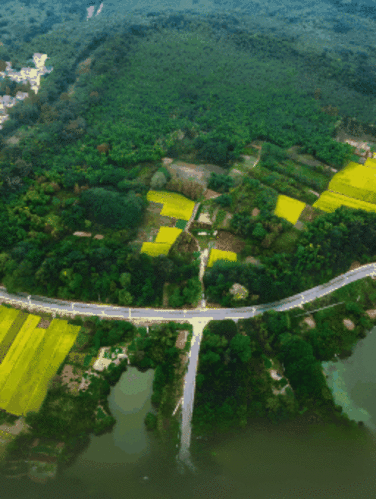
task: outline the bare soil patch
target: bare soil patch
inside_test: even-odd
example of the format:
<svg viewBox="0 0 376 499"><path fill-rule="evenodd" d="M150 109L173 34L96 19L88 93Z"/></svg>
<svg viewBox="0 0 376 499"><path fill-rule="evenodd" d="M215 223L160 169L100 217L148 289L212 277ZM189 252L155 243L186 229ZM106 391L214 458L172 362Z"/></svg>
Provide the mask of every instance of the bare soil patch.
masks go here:
<svg viewBox="0 0 376 499"><path fill-rule="evenodd" d="M221 230L218 233L215 246L216 249L226 251L231 251L236 253L240 253L245 246L245 242L230 232Z"/></svg>
<svg viewBox="0 0 376 499"><path fill-rule="evenodd" d="M216 165L208 164L200 164L190 163L180 160L174 160L173 163L169 164L168 169L173 176L175 174L177 178L194 180L199 183L205 187L207 187L207 183L211 173L212 172L219 174L226 174L227 170L223 168Z"/></svg>
<svg viewBox="0 0 376 499"><path fill-rule="evenodd" d="M45 318L42 317L40 322L39 323L37 327L38 328L48 329L49 326L51 322L49 319Z"/></svg>
<svg viewBox="0 0 376 499"><path fill-rule="evenodd" d="M189 332L188 330L181 330L176 341L176 348L183 349L186 343L186 342Z"/></svg>
<svg viewBox="0 0 376 499"><path fill-rule="evenodd" d="M213 198L215 198L221 196L221 194L215 191L208 189L207 189L204 194L206 200Z"/></svg>

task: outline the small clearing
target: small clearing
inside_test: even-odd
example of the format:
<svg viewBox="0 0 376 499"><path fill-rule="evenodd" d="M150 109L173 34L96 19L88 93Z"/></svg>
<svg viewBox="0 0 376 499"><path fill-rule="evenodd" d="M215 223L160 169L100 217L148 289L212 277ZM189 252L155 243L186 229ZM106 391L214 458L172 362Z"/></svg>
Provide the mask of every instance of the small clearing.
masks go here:
<svg viewBox="0 0 376 499"><path fill-rule="evenodd" d="M232 251L230 252L240 253L245 246L245 242L230 232L222 230L218 231L217 238L215 244L215 249L226 251Z"/></svg>

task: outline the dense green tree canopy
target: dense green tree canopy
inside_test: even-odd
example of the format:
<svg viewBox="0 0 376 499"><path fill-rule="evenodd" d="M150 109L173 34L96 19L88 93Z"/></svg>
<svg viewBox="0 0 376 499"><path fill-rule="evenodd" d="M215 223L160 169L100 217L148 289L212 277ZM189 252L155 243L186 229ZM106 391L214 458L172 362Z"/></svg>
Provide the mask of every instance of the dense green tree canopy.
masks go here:
<svg viewBox="0 0 376 499"><path fill-rule="evenodd" d="M125 197L117 193L101 188L94 188L85 191L81 194L80 203L86 210L88 218L100 224L113 228L133 228L137 226L142 217L147 204L146 200L137 196L132 192Z"/></svg>

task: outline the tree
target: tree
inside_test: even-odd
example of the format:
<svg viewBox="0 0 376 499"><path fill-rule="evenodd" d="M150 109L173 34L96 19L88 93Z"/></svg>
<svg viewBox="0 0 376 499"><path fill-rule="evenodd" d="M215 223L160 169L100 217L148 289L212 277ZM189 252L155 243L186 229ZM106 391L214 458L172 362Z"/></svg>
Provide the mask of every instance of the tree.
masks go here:
<svg viewBox="0 0 376 499"><path fill-rule="evenodd" d="M252 357L252 353L250 345L251 341L249 337L238 333L231 339L230 345L231 353L242 362L245 363Z"/></svg>
<svg viewBox="0 0 376 499"><path fill-rule="evenodd" d="M169 297L169 306L176 308L182 307L184 305L185 301L184 297L183 297L179 288L176 288L173 292Z"/></svg>
<svg viewBox="0 0 376 499"><path fill-rule="evenodd" d="M223 207L227 207L231 206L232 200L232 198L230 194L221 194L223 195L219 196L213 200L217 204L218 204Z"/></svg>
<svg viewBox="0 0 376 499"><path fill-rule="evenodd" d="M129 227L133 228L138 225L142 217L147 204L146 200L135 195L132 191L125 197L118 193L101 188L93 188L81 192L80 203L86 210L86 217L95 222L113 228L122 228Z"/></svg>
<svg viewBox="0 0 376 499"><path fill-rule="evenodd" d="M329 361L333 359L335 354L339 351L339 346L338 339L334 333L330 328L327 323L324 322L323 324L317 325L317 327L308 331L306 337L313 349L313 353L316 359L320 361Z"/></svg>
<svg viewBox="0 0 376 499"><path fill-rule="evenodd" d="M198 298L201 292L201 284L200 280L196 277L188 280L186 284L183 288L182 294L184 299L184 303L186 303L190 305L194 305Z"/></svg>
<svg viewBox="0 0 376 499"><path fill-rule="evenodd" d="M281 351L279 355L284 365L286 376L289 380L292 387L296 392L299 397L303 399L322 400L323 396L322 390L326 387L326 382L321 369L321 364L315 358L312 346L301 338L292 336L283 341Z"/></svg>
<svg viewBox="0 0 376 499"><path fill-rule="evenodd" d="M131 274L127 272L128 273L122 273L120 276L120 283L123 288L127 288L130 286L131 280Z"/></svg>
<svg viewBox="0 0 376 499"><path fill-rule="evenodd" d="M147 429L147 430L152 431L156 429L157 425L157 418L155 414L151 412L148 412L145 417L144 420L145 425Z"/></svg>
<svg viewBox="0 0 376 499"><path fill-rule="evenodd" d="M118 300L120 305L125 306L129 306L131 305L133 301L133 297L130 292L125 289L121 289L120 291L119 289Z"/></svg>
<svg viewBox="0 0 376 499"><path fill-rule="evenodd" d="M165 176L162 172L158 171L153 175L150 184L151 189L156 190L160 190L164 188L167 182L167 180Z"/></svg>
<svg viewBox="0 0 376 499"><path fill-rule="evenodd" d="M208 327L212 335L216 335L224 337L229 343L237 333L237 328L236 324L233 320L229 319L225 319L220 321L216 320L211 321L208 325Z"/></svg>
<svg viewBox="0 0 376 499"><path fill-rule="evenodd" d="M257 223L251 235L261 241L267 234L267 231L264 229L262 224L261 223Z"/></svg>
<svg viewBox="0 0 376 499"><path fill-rule="evenodd" d="M200 361L204 364L215 364L219 362L220 362L220 356L218 353L211 351L209 351L200 356Z"/></svg>
<svg viewBox="0 0 376 499"><path fill-rule="evenodd" d="M208 188L218 192L229 192L229 188L233 187L234 182L233 178L227 175L220 174L214 173L216 172L211 172L210 177L208 183Z"/></svg>

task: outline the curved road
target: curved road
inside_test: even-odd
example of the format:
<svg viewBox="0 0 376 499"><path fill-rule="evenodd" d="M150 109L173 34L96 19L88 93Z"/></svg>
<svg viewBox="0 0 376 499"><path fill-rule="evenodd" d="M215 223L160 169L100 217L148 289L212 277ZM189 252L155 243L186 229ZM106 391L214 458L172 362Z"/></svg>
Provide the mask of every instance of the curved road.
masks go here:
<svg viewBox="0 0 376 499"><path fill-rule="evenodd" d="M288 310L312 301L336 290L350 283L368 276L376 276L376 263L370 263L345 273L323 284L276 302L241 308L212 308L200 307L188 310L172 309L131 308L100 304L66 301L21 293L9 294L4 287L0 285L0 299L12 303L18 304L22 303L37 310L70 315L94 315L106 318L133 319L148 321L188 321L192 323L208 322L212 320L232 319L236 322L240 319L253 317L271 309L278 311Z"/></svg>
<svg viewBox="0 0 376 499"><path fill-rule="evenodd" d="M60 300L37 296L29 296L25 293L10 294L0 285L0 299L12 303L18 304L22 303L32 309L70 315L77 315L100 316L104 318L137 319L146 321L175 321L190 322L193 327L193 332L188 367L185 378L182 406L181 446L177 459L194 472L195 468L190 458L191 422L194 401L195 383L200 345L203 331L207 323L213 320L232 319L236 322L240 319L253 317L271 309L282 311L288 310L309 302L332 292L345 285L368 276L376 276L376 262L362 266L339 276L324 284L279 301L240 309L236 308L211 309L204 307L188 310L137 308L129 308Z"/></svg>

